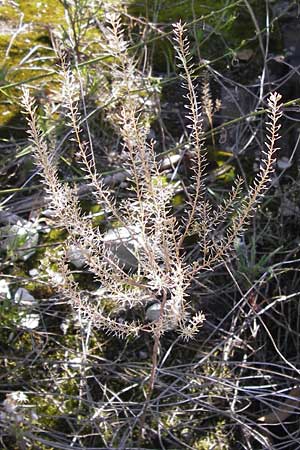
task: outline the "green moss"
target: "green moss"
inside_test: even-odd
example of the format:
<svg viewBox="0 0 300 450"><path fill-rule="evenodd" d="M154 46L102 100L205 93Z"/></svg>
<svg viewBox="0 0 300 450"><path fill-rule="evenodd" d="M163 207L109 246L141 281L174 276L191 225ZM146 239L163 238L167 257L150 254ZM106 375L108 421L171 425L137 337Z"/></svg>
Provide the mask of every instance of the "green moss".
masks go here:
<svg viewBox="0 0 300 450"><path fill-rule="evenodd" d="M8 20L17 20L18 18L18 13L17 8L11 5L7 4L6 5L0 6L0 21L5 21L6 25Z"/></svg>
<svg viewBox="0 0 300 450"><path fill-rule="evenodd" d="M156 176L152 178L152 180L153 186L157 187L166 187L169 183L168 179L166 175L159 175L161 176Z"/></svg>
<svg viewBox="0 0 300 450"><path fill-rule="evenodd" d="M54 290L50 285L37 282L33 281L29 281L25 286L28 291L36 298L49 298L54 294Z"/></svg>
<svg viewBox="0 0 300 450"><path fill-rule="evenodd" d="M181 194L176 194L172 199L172 205L175 207L179 207L183 205L184 203L184 196Z"/></svg>
<svg viewBox="0 0 300 450"><path fill-rule="evenodd" d="M62 5L60 1L56 0L19 0L19 4L20 10L24 15L24 20L30 22L48 25L51 24L61 24L64 20L64 10Z"/></svg>
<svg viewBox="0 0 300 450"><path fill-rule="evenodd" d="M37 73L31 69L26 71L18 66L21 60L27 55L30 50L36 46L41 46L34 54L35 59L34 66L43 66L42 56L49 56L50 49L42 48L51 45L49 30L49 26L56 24L62 24L64 20L63 8L61 4L58 0L41 0L35 1L19 0L19 8L14 8L2 7L0 10L0 18L6 22L5 32L0 33L0 55L5 64L2 67L2 71L8 67L10 71L6 71L7 77L6 82L13 82L23 80L25 73L27 78L33 74ZM14 31L17 30L20 13L24 14L24 22L27 31L18 33L13 41L8 56L6 53Z"/></svg>
<svg viewBox="0 0 300 450"><path fill-rule="evenodd" d="M209 450L213 448L216 450L228 450L231 448L231 444L229 441L228 434L225 428L226 422L220 419L213 428L213 430L209 432L206 436L201 438L194 441L193 446L194 450Z"/></svg>
<svg viewBox="0 0 300 450"><path fill-rule="evenodd" d="M44 57L53 56L53 52L49 46L45 46L45 43L40 41L50 38L47 30L40 28L35 28L35 30L18 35L10 48L9 55L6 60L6 65L8 69L6 82L13 83L26 79L41 73L39 69L45 65ZM29 55L29 51L34 48L37 48L33 54L34 60L34 64L24 61L20 68L19 64L24 58ZM2 53L6 52L7 46L5 36L0 43L0 52ZM34 70L33 66L38 68ZM47 65L49 64L47 60Z"/></svg>
<svg viewBox="0 0 300 450"><path fill-rule="evenodd" d="M48 243L59 242L65 240L67 236L67 233L65 229L61 228L52 228L44 240L45 244Z"/></svg>
<svg viewBox="0 0 300 450"><path fill-rule="evenodd" d="M2 327L7 327L14 326L14 324L18 322L20 318L19 313L19 309L17 305L14 305L10 299L6 299L1 301L0 306L0 314Z"/></svg>
<svg viewBox="0 0 300 450"><path fill-rule="evenodd" d="M59 0L40 0L36 1L20 0L17 7L9 6L4 6L0 8L0 21L5 22L0 35L0 57L2 61L0 68L0 87L29 79L38 75L46 74L46 68L49 64L49 60L43 58L54 55L51 49L50 27L54 25L62 24L64 20L63 8ZM17 88L12 88L4 91L0 101L0 127L15 127L14 119L19 113L18 100L19 92ZM24 14L23 23L26 31L20 31L12 42L11 39L14 33L18 28L21 14ZM29 63L25 60L20 66L21 61L28 56L30 51L35 48L35 52L29 57L34 59L34 63ZM1 136L6 135L6 130L1 130ZM41 70L45 66L45 71Z"/></svg>

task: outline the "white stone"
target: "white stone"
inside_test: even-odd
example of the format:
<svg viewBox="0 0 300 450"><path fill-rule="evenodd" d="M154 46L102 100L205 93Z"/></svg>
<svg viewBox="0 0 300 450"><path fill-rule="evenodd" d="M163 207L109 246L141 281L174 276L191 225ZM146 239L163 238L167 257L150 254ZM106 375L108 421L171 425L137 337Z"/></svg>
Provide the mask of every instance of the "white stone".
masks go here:
<svg viewBox="0 0 300 450"><path fill-rule="evenodd" d="M29 329L34 329L38 327L40 318L39 314L32 313L25 316L25 317L21 319L20 324L23 327Z"/></svg>
<svg viewBox="0 0 300 450"><path fill-rule="evenodd" d="M69 363L68 365L73 369L80 369L82 365L82 361L81 357L75 357L71 359L67 362Z"/></svg>
<svg viewBox="0 0 300 450"><path fill-rule="evenodd" d="M9 226L2 227L1 234L5 237L1 243L1 248L6 251L15 259L21 259L25 261L29 258L34 254L36 250L34 247L38 244L39 236L37 229L34 223L27 221L29 222L22 222Z"/></svg>
<svg viewBox="0 0 300 450"><path fill-rule="evenodd" d="M0 297L4 298L5 299L11 299L11 294L9 288L9 286L6 280L2 279L1 281L0 279Z"/></svg>
<svg viewBox="0 0 300 450"><path fill-rule="evenodd" d="M29 270L29 275L32 277L36 277L40 274L39 273L38 269L34 268Z"/></svg>
<svg viewBox="0 0 300 450"><path fill-rule="evenodd" d="M70 321L69 319L65 319L60 325L60 328L64 335L66 335L66 334L68 330L70 325Z"/></svg>

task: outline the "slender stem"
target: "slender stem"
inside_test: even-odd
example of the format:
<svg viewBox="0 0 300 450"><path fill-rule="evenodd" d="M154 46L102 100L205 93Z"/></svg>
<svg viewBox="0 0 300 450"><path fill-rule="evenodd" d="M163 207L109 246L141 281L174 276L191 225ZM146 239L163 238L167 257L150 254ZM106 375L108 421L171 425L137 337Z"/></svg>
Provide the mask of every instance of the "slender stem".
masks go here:
<svg viewBox="0 0 300 450"><path fill-rule="evenodd" d="M154 341L152 355L152 364L150 376L149 381L149 387L146 399L144 403L140 421L140 425L141 431L140 439L144 438L145 430L145 421L149 405L152 395L156 379L157 370L158 356L160 344L160 339L162 330L161 329L161 325L163 322L163 314L165 306L167 299L167 294L165 290L163 292L163 299L161 303L160 312L160 316L158 321L158 325L155 331L154 336ZM139 442L139 446L142 444Z"/></svg>

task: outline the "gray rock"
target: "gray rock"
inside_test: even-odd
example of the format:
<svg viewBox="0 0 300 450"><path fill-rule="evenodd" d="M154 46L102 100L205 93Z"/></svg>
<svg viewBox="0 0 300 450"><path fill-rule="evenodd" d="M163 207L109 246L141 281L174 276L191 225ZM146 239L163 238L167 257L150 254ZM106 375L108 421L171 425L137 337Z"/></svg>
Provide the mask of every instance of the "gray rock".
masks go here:
<svg viewBox="0 0 300 450"><path fill-rule="evenodd" d="M25 306L31 306L35 304L36 304L36 299L31 295L27 289L21 287L17 289L17 290L14 297L14 302L20 305Z"/></svg>
<svg viewBox="0 0 300 450"><path fill-rule="evenodd" d="M137 270L138 266L137 252L139 247L138 237L139 233L138 229L133 227L129 228L123 227L118 228L109 230L104 236L103 239L104 243L112 258L118 265L120 267L126 270Z"/></svg>
<svg viewBox="0 0 300 450"><path fill-rule="evenodd" d="M145 314L146 320L147 320L151 322L157 321L159 319L160 315L161 304L158 302L157 302L148 307L146 311L146 316Z"/></svg>
<svg viewBox="0 0 300 450"><path fill-rule="evenodd" d="M71 245L68 249L66 255L71 264L73 264L77 269L81 269L82 267L86 265L86 261L87 251L85 252L74 245Z"/></svg>

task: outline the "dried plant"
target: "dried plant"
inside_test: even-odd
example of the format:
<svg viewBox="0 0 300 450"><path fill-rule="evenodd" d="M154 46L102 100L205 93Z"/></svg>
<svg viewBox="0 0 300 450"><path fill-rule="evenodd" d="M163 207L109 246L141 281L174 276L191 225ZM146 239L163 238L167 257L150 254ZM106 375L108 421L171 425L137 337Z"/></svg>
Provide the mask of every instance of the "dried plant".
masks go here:
<svg viewBox="0 0 300 450"><path fill-rule="evenodd" d="M101 23L101 31L104 39L101 43L101 51L104 57L107 57L109 61L107 68L109 75L109 91L107 94L109 100L105 109L106 119L114 129L118 132L122 126L122 119L120 116L120 111L125 108L127 110L138 109L141 121L149 121L149 116L151 116L153 107L156 101L156 96L158 88L157 83L153 83L153 78L145 73L138 70L139 60L129 52L130 42L126 39L124 30L120 16L116 13L111 12L106 14L106 24Z"/></svg>
<svg viewBox="0 0 300 450"><path fill-rule="evenodd" d="M209 73L205 71L201 85L202 89L201 102L202 109L207 118L209 126L211 130L211 135L213 147L216 146L214 133L213 132L213 118L216 113L221 109L221 100L217 98L214 102L211 95L210 83L209 78Z"/></svg>
<svg viewBox="0 0 300 450"><path fill-rule="evenodd" d="M94 304L72 277L67 261L67 254L59 266L62 279L58 287L63 294L69 298L71 305L96 326L121 336L136 335L141 331L153 333L157 350L159 339L166 330L175 329L186 339L193 338L205 318L199 312L192 316L189 301L189 294L193 281L198 274L206 270L211 270L230 255L233 250L235 238L244 232L270 183L273 172L280 117L280 94L272 93L269 98L269 120L267 124L267 149L263 155L260 170L248 192L242 195L242 180L237 180L229 197L215 209L207 198L204 180L206 162L202 126L202 110L194 80L194 70L191 60L188 40L185 36L184 26L179 23L174 27L176 51L186 96L187 115L189 122L189 147L193 157L193 184L187 198L184 221L179 221L171 207L175 186L163 179L154 149L154 142L148 140L150 126L140 103L136 100L119 104L117 125L122 138L125 163L130 182L130 197L119 201L105 185L97 170L91 145L83 141L77 95L74 91L76 80L70 68L63 61L63 110L67 112L66 121L70 127L78 150L78 156L83 166L97 201L112 220L117 221L121 230L126 230L126 239L119 233L119 242L131 252L136 260L136 270L125 270L98 227L93 226L88 216L82 213L75 187L61 181L48 144L38 125L37 109L28 90L24 90L23 107L27 114L30 138L36 163L40 169L52 208L59 225L66 228L70 236L70 244L76 246L85 256L86 264L90 272L94 274L102 289L102 298ZM126 77L132 77L135 72L135 64L124 43L118 20L113 18L109 40L110 46L114 45L118 59L124 55ZM120 319L119 313L129 308L138 309L153 303L159 307L157 317L150 322L133 321L129 322ZM192 234L196 236L201 255L196 261L190 261L184 251L185 238Z"/></svg>

